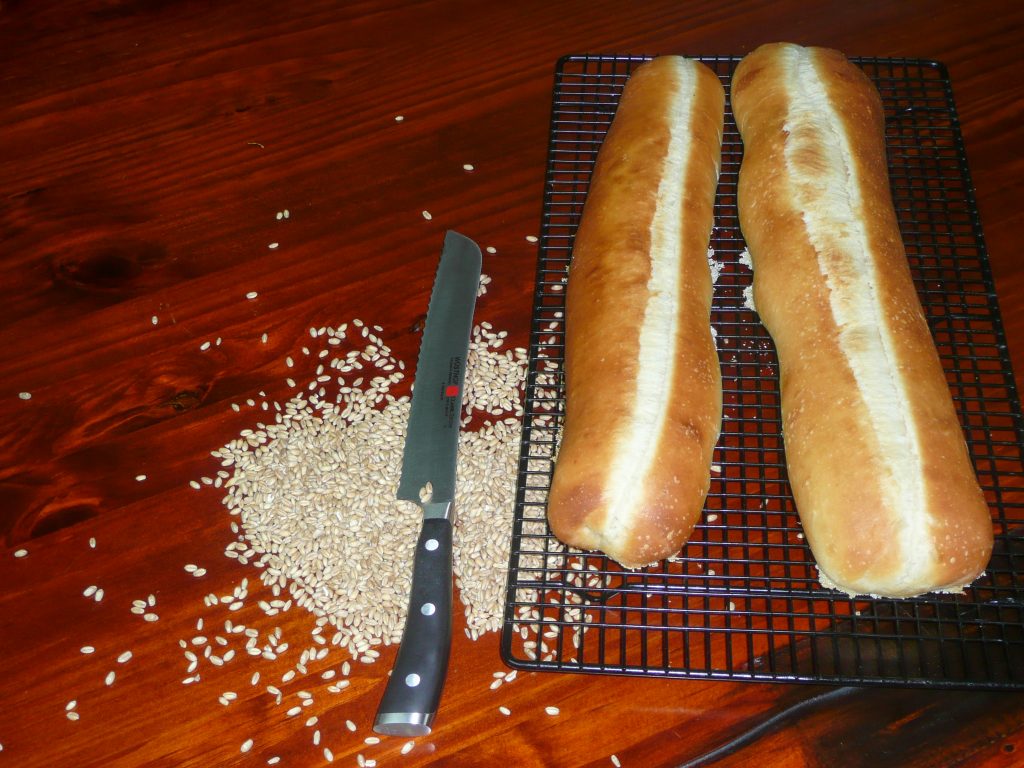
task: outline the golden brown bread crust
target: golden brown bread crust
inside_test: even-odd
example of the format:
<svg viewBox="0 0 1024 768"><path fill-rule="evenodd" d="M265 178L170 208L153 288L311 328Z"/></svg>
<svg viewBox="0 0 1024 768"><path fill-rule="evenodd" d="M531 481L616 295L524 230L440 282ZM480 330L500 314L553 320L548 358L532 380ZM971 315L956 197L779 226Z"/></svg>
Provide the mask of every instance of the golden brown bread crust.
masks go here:
<svg viewBox="0 0 1024 768"><path fill-rule="evenodd" d="M725 94L717 77L702 64L670 55L640 65L629 78L612 125L600 150L575 243L567 292L566 323L566 414L548 505L548 519L555 536L574 547L601 550L626 567L640 567L675 554L688 537L701 512L710 482L710 465L721 422L721 377L709 321L712 287L707 255L720 160Z"/></svg>
<svg viewBox="0 0 1024 768"><path fill-rule="evenodd" d="M773 337L779 356L786 455L793 495L823 583L851 594L905 597L932 591L959 591L986 568L993 543L992 520L974 473L949 388L909 272L889 188L884 142L884 117L878 93L865 74L837 51L774 43L759 48L739 63L732 82L732 106L745 146L737 193L741 226L754 266L754 300L762 321Z"/></svg>

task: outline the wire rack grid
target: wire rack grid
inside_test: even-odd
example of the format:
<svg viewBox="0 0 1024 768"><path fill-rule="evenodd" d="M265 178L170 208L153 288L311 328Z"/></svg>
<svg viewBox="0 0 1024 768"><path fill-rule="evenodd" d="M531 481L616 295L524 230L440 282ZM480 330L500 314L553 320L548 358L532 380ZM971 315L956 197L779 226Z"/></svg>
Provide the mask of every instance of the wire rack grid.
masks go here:
<svg viewBox="0 0 1024 768"><path fill-rule="evenodd" d="M573 241L597 154L631 70L650 56L584 56L563 57L556 69L522 441L501 651L506 664L523 669L689 678L1024 689L1024 490L1020 409L947 71L939 62L904 59L855 58L879 88L884 104L892 191L912 273L945 369L980 481L992 509L997 545L987 574L962 595L933 595L908 600L856 599L822 588L788 488L782 434L777 360L771 340L743 295L753 276L744 262L735 193L743 148L728 102L712 242L717 277L712 313L723 377L724 420L704 515L681 553L657 566L627 572L600 554L569 550L552 536L546 522L546 502L561 420L564 289ZM739 57L697 57L717 73L726 89Z"/></svg>

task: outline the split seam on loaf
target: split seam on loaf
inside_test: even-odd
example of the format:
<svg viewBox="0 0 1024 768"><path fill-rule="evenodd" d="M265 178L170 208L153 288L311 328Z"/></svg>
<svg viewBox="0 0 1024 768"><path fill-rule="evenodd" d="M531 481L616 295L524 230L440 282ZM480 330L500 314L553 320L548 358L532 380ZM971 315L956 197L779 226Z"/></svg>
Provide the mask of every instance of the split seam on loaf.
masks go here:
<svg viewBox="0 0 1024 768"><path fill-rule="evenodd" d="M893 348L892 331L881 305L877 287L876 262L864 221L870 214L865 208L851 142L807 50L794 46L785 52L794 93L784 128L787 132L785 150L788 172L809 238L818 255L820 269L827 285L832 313L839 332L839 345L861 391L872 393L864 399L874 436L887 466L888 492L892 506L903 510L907 521L900 529L901 547L910 560L906 570L917 572L925 564L919 554L926 548L932 525L923 511L922 467L918 433L908 416L908 382L898 374L899 363ZM795 158L810 149L828 159L826 172L812 177L804 174Z"/></svg>
<svg viewBox="0 0 1024 768"><path fill-rule="evenodd" d="M678 331L679 265L682 254L680 231L686 224L682 189L688 162L687 139L696 83L692 66L677 67L679 83L668 108L670 136L656 198L657 202L650 228L651 256L651 275L646 287L649 295L641 325L637 353L638 366L635 410L631 422L612 438L619 443L615 450L619 458L610 473L612 481L604 492L603 502L611 509L626 508L651 469L667 413L673 372L676 365L675 338ZM629 533L624 529L631 522L623 516L609 515L603 534L596 532L600 537L613 540Z"/></svg>
<svg viewBox="0 0 1024 768"><path fill-rule="evenodd" d="M548 502L548 521L557 538L570 546L601 551L629 569L648 565L677 553L699 518L709 486L711 458L721 424L721 375L710 323L712 280L707 255L720 162L724 114L724 90L716 75L701 63L668 55L639 65L627 81L615 116L599 152L574 245L566 297L565 416Z"/></svg>

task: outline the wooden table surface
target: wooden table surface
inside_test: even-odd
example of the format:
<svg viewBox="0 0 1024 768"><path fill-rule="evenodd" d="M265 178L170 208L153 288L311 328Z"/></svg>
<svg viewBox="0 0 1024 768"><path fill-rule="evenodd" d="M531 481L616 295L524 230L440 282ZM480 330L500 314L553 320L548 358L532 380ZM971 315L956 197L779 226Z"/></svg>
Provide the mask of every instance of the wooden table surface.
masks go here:
<svg viewBox="0 0 1024 768"><path fill-rule="evenodd" d="M8 426L0 439L0 745L0 766L202 766L325 763L324 745L340 765L357 765L359 753L381 765L608 766L744 765L1001 766L1023 764L1024 695L1010 693L736 683L531 673L491 691L492 673L503 669L496 632L471 642L456 623L451 669L436 729L402 756L403 738L364 744L395 648L374 665L355 664L349 688L330 696L319 676L291 683L315 692L302 718L290 718L248 676L286 668L244 655L190 687L178 639L193 636L198 617L221 622L226 615L202 603L258 572L223 556L231 521L217 491L188 485L219 468L209 454L260 418L231 406L248 398L288 399L283 359L301 347L308 328L362 316L387 328L397 356L414 361L421 315L444 231L452 227L497 250L484 259L494 283L479 307L512 344L526 346L538 235L554 65L568 52L744 54L760 43L781 40L836 47L850 54L939 59L949 67L1014 367L1024 372L1024 264L1019 255L1023 193L1024 5L1008 2L547 2L203 2L147 0L3 0L0 11L0 416ZM315 617L299 607L271 619L249 604L239 614L263 633L278 625L297 646L306 645ZM128 607L152 593L159 621L145 622ZM314 747L304 717L319 715L323 744ZM240 698L223 707L216 696L231 686ZM81 594L89 584L104 588L102 602ZM182 571L190 561L208 569L201 579ZM81 719L65 716L70 699Z"/></svg>

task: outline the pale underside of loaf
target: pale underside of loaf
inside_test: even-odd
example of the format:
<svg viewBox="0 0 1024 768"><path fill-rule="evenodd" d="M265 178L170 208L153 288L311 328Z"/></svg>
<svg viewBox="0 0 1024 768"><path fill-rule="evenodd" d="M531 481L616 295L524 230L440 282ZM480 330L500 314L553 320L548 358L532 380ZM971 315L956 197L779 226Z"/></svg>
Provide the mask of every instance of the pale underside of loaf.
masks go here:
<svg viewBox="0 0 1024 768"><path fill-rule="evenodd" d="M650 114L650 135L660 137L648 147L626 141L627 134L642 129L638 117L626 115L628 89L598 163L573 256L567 300L567 411L549 503L549 520L558 538L574 546L602 551L626 567L643 567L677 552L699 516L709 483L710 457L720 424L720 380L709 321L711 278L706 256L720 144L701 134L693 137L694 120L703 120L709 73L696 63L679 57L662 57L632 77L662 78L656 111ZM698 191L686 187L710 167L711 180L703 178ZM597 380L607 384L595 395ZM704 154L714 152L713 166Z"/></svg>
<svg viewBox="0 0 1024 768"><path fill-rule="evenodd" d="M734 91L734 102L744 141L755 155L750 174L771 170L758 180L741 179L741 218L755 268L755 302L779 347L787 453L800 458L789 462L794 495L824 585L849 593L901 597L929 591L958 591L979 574L991 545L991 522L973 474L941 369L909 277L884 174L880 111L865 95L866 77L837 65L833 53L796 46L775 46L749 56L752 83L760 66L770 71L777 93L762 100ZM792 302L801 300L791 285L782 287L777 273L788 249L800 254L802 240L811 256L805 272L789 263L792 279L807 278L805 309L820 307L824 320L793 310ZM836 383L832 404L817 384L797 381L801 372L822 370L821 347L833 351L836 371L826 371L827 379ZM758 109L781 121L780 135L765 139L765 125L752 126ZM959 485L954 489L934 480L939 465L947 462ZM756 204L744 208L743 192L768 182ZM859 114L860 128L849 117L860 108L876 110L877 124ZM863 105L842 100L849 88L858 89ZM844 475L864 480L850 489L836 491L845 481ZM772 229L797 238L781 244L772 240ZM844 467L843 429L852 429ZM793 322L810 322L811 329L792 329ZM774 157L758 143L772 141Z"/></svg>

